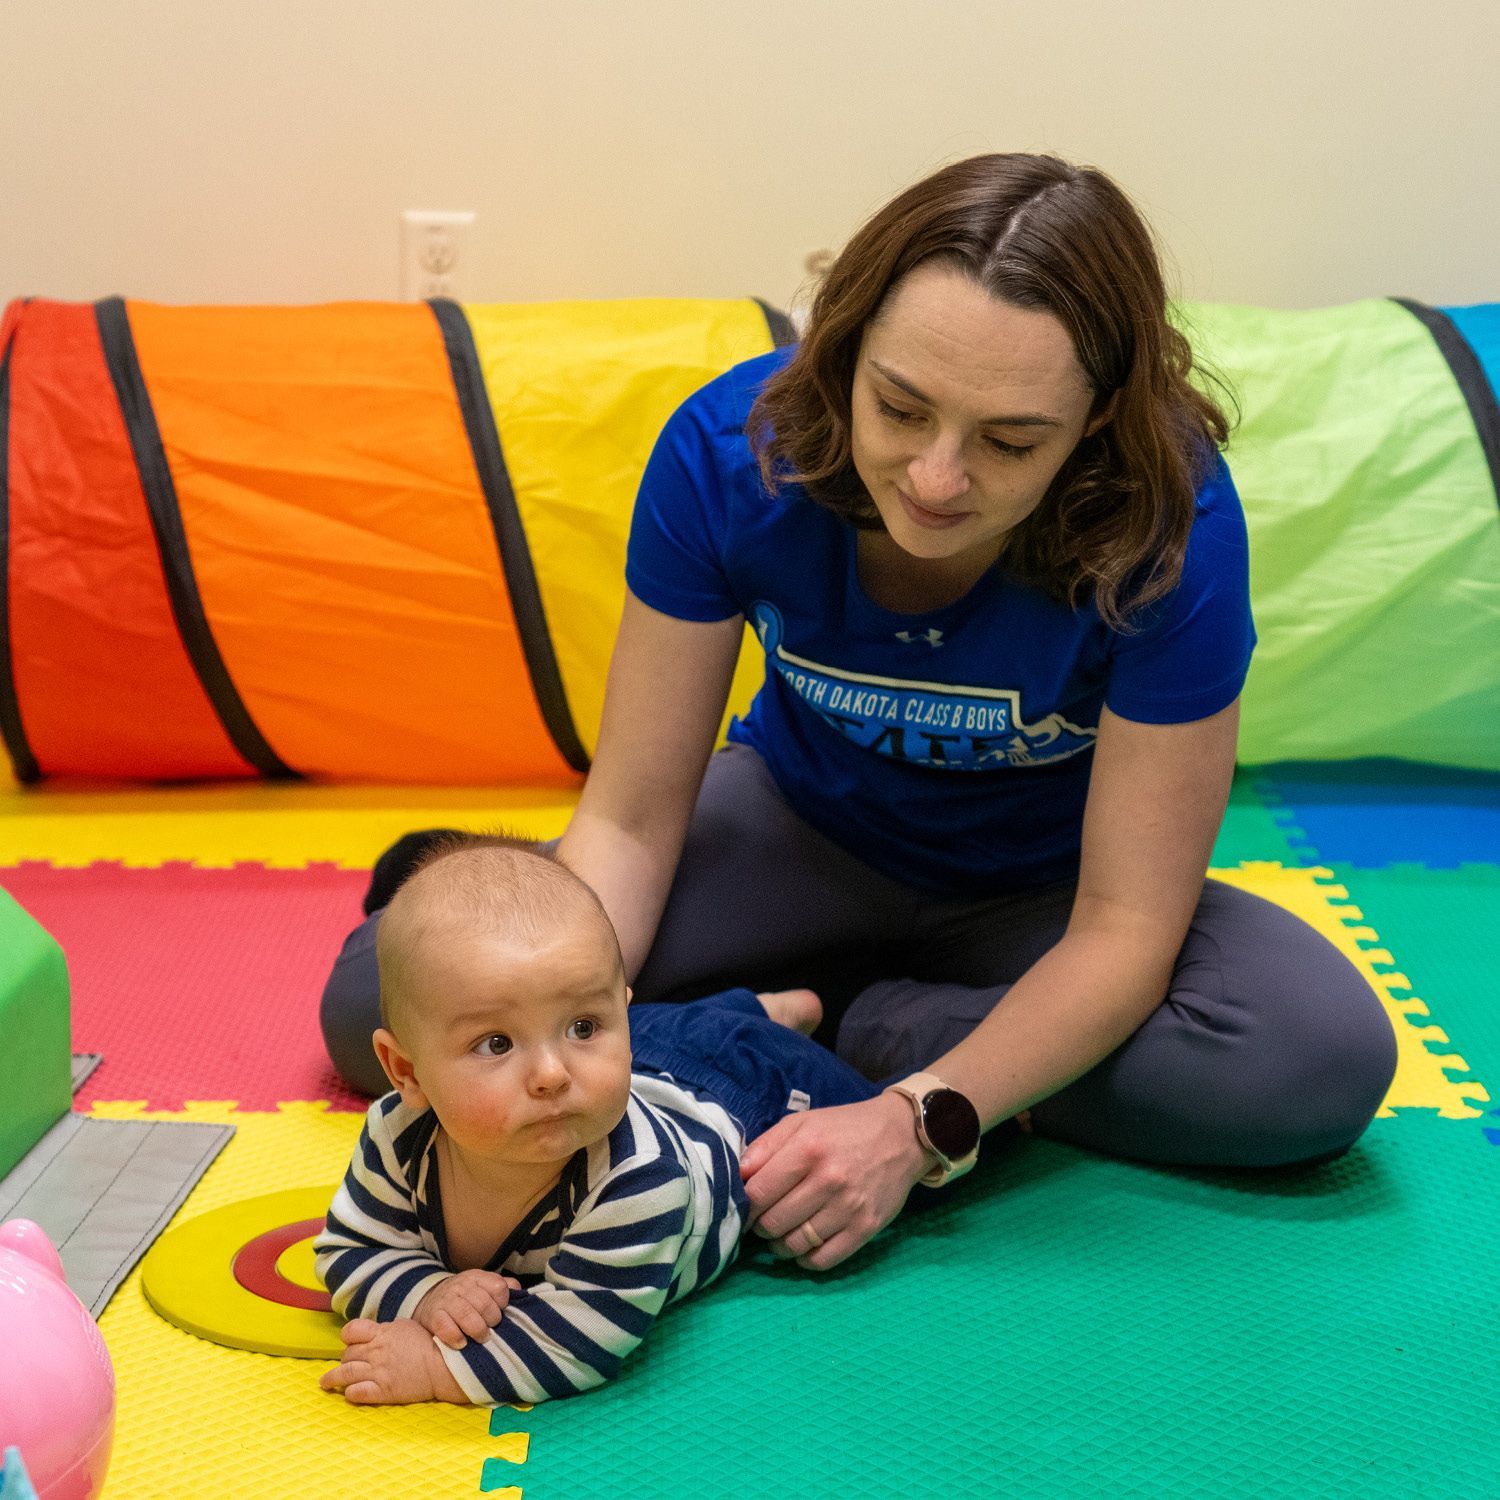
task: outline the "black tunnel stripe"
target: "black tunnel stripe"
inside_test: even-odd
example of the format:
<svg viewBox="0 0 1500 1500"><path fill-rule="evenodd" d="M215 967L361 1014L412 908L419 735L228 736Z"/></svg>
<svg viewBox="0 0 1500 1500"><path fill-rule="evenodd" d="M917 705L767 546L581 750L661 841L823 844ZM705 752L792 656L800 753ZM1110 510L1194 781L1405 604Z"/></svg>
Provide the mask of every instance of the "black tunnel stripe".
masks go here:
<svg viewBox="0 0 1500 1500"><path fill-rule="evenodd" d="M15 688L11 646L9 592L9 436L11 373L11 349L7 348L0 358L0 733L12 761L17 779L23 783L38 780L41 773L27 741Z"/></svg>
<svg viewBox="0 0 1500 1500"><path fill-rule="evenodd" d="M766 320L773 341L777 349L797 342L797 333L794 325L788 315L760 298L754 300L760 308Z"/></svg>
<svg viewBox="0 0 1500 1500"><path fill-rule="evenodd" d="M108 298L96 304L95 311L109 373L120 404L156 540L171 608L190 662L229 739L241 756L265 777L281 779L294 778L299 774L281 760L258 729L235 687L212 634L197 587L174 484L135 349L123 298Z"/></svg>
<svg viewBox="0 0 1500 1500"><path fill-rule="evenodd" d="M1411 299L1391 298L1426 326L1447 362L1470 411L1485 456L1498 505L1500 501L1500 403L1477 356L1452 320L1439 309Z"/></svg>
<svg viewBox="0 0 1500 1500"><path fill-rule="evenodd" d="M473 457L492 524L535 700L558 752L571 769L584 774L589 768L589 758L576 732L554 650L526 535L506 464L472 332L460 305L448 299L430 299L428 303L440 328Z"/></svg>

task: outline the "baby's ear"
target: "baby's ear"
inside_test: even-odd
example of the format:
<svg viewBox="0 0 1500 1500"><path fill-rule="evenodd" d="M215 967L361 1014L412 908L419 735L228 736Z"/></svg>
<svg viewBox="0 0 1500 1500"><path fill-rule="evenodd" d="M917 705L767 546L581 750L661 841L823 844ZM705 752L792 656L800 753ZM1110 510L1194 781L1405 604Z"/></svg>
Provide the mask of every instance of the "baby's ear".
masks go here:
<svg viewBox="0 0 1500 1500"><path fill-rule="evenodd" d="M372 1040L378 1061L392 1085L401 1095L404 1103L416 1109L424 1109L428 1106L425 1094L416 1076L412 1058L392 1032L382 1026L374 1032Z"/></svg>

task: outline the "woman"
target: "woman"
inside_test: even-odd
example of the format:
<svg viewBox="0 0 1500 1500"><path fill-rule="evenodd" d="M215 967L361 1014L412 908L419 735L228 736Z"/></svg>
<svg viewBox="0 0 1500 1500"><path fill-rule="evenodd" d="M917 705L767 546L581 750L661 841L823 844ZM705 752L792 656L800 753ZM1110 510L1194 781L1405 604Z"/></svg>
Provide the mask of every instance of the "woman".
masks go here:
<svg viewBox="0 0 1500 1500"><path fill-rule="evenodd" d="M629 594L616 644L595 764L557 855L595 888L615 923L639 1000L681 999L725 985L815 984L828 1002L841 1055L896 1087L863 1104L791 1114L747 1149L743 1166L760 1233L811 1270L839 1264L896 1214L919 1179L937 1186L970 1165L979 1129L1028 1115L1033 1132L1135 1160L1201 1166L1258 1166L1327 1159L1348 1150L1381 1103L1395 1070L1395 1035L1373 991L1332 945L1282 909L1204 876L1233 775L1239 695L1252 649L1244 521L1223 459L1225 416L1189 383L1191 350L1166 321L1165 289L1148 230L1112 181L1047 156L983 155L943 169L897 197L857 233L821 285L801 346L741 364L685 402L661 435L638 497L627 563ZM325 1032L346 1074L361 1067L373 1024L368 927L351 939L325 999ZM767 683L724 751L710 755L747 617L766 647Z"/></svg>

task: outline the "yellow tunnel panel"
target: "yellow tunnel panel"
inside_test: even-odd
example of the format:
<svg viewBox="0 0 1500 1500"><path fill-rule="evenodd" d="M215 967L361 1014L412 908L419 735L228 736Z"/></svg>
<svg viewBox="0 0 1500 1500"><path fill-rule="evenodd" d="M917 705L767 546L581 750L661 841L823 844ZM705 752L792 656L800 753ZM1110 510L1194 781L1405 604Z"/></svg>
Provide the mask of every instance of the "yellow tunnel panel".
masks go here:
<svg viewBox="0 0 1500 1500"><path fill-rule="evenodd" d="M754 300L651 299L627 301L465 305L527 540L557 662L578 736L591 755L597 742L609 656L625 601L624 563L632 506L651 448L668 417L685 398L733 365L773 347L765 315ZM758 645L747 629L728 712L743 712L759 684L763 669Z"/></svg>

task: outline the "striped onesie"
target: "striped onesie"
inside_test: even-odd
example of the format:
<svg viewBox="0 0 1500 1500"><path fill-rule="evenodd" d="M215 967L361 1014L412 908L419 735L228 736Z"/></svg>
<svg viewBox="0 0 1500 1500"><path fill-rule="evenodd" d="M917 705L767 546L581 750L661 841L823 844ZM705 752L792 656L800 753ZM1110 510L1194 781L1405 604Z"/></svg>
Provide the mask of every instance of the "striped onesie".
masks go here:
<svg viewBox="0 0 1500 1500"><path fill-rule="evenodd" d="M635 1071L625 1117L607 1137L574 1154L555 1185L512 1231L485 1268L522 1281L487 1339L456 1350L437 1342L450 1371L472 1403L535 1402L595 1387L611 1378L662 1309L715 1278L735 1256L749 1208L737 1167L745 1136L723 1107L662 1075ZM316 1268L340 1317L388 1321L411 1316L424 1295L450 1274L439 1192L434 1113L411 1109L393 1091L371 1105L352 1161L315 1245Z"/></svg>

